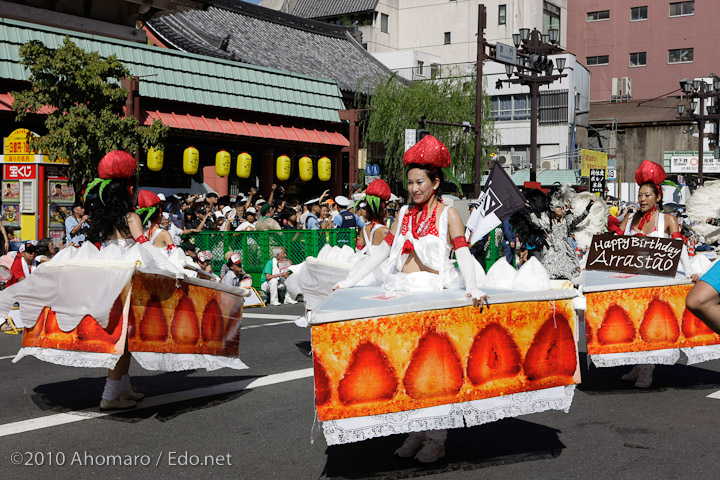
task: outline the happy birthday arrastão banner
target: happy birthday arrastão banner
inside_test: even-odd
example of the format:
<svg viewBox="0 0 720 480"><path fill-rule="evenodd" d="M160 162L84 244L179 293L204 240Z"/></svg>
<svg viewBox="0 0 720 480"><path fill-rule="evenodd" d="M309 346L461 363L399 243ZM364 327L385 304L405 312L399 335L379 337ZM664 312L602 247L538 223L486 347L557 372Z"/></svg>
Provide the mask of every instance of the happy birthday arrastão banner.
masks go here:
<svg viewBox="0 0 720 480"><path fill-rule="evenodd" d="M579 383L578 358L576 341L576 318L571 299L495 304L481 313L472 307L467 307L408 313L312 325L312 337L315 377L316 406L319 420L324 421L389 413L488 398Z"/></svg>

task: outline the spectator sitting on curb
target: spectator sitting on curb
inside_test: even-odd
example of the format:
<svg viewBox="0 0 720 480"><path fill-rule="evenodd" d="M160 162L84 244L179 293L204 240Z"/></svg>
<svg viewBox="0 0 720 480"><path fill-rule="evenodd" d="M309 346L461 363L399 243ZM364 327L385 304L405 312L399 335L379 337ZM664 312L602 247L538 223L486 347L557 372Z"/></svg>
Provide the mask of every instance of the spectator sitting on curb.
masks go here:
<svg viewBox="0 0 720 480"><path fill-rule="evenodd" d="M279 290L285 289L284 281L289 277L290 273L288 269L292 264L287 258L286 250L282 247L273 247L273 258L266 263L262 273L264 281L261 287L264 292L269 295L271 305L276 306L280 305L279 298ZM297 302L289 292L286 292L284 304L295 304Z"/></svg>
<svg viewBox="0 0 720 480"><path fill-rule="evenodd" d="M16 256L11 268L11 273L13 274L13 278L6 282L6 288L25 279L37 265L36 259L36 241L30 240L21 245L17 255Z"/></svg>
<svg viewBox="0 0 720 480"><path fill-rule="evenodd" d="M232 252L227 262L228 270L226 274L222 278L221 283L225 285L239 287L243 286L247 287L252 285L252 277L243 270L242 265L242 260L238 252ZM250 284L247 285L248 280Z"/></svg>
<svg viewBox="0 0 720 480"><path fill-rule="evenodd" d="M207 273L213 273L212 268L211 262L213 258L212 253L208 250L204 250L197 254L197 264L201 269Z"/></svg>

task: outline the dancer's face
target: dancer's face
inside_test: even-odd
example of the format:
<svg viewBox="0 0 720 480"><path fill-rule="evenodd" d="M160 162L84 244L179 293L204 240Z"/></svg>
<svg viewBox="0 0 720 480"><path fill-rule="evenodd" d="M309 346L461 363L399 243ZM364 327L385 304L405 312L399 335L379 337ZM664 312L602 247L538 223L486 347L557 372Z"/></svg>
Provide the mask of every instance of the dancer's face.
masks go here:
<svg viewBox="0 0 720 480"><path fill-rule="evenodd" d="M647 212L653 209L657 205L659 198L652 187L648 185L644 185L639 189L638 196L638 203L642 212Z"/></svg>
<svg viewBox="0 0 720 480"><path fill-rule="evenodd" d="M438 177L432 182L424 169L415 168L408 171L408 191L415 204L421 205L426 203L435 195L435 190L439 185L440 181Z"/></svg>

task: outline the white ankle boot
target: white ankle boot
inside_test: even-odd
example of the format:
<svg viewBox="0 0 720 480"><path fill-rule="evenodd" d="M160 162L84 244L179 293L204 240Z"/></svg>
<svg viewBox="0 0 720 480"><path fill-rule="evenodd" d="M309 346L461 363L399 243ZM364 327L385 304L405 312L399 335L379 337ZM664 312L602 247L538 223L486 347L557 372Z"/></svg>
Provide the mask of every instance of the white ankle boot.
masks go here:
<svg viewBox="0 0 720 480"><path fill-rule="evenodd" d="M640 365L637 380L635 383L635 388L642 388L646 389L651 387L653 379L652 376L655 366L651 364L647 364L643 365Z"/></svg>
<svg viewBox="0 0 720 480"><path fill-rule="evenodd" d="M640 365L634 365L631 371L623 375L622 374L621 380L626 381L635 382L638 378L639 373Z"/></svg>

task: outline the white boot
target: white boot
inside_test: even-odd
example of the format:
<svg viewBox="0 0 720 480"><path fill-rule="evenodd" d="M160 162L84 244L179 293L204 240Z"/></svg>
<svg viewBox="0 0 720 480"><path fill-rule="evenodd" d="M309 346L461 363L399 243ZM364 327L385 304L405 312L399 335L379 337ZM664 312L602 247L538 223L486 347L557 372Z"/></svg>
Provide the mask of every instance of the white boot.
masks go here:
<svg viewBox="0 0 720 480"><path fill-rule="evenodd" d="M424 443L422 447L415 456L415 459L423 463L432 463L445 456L445 449L444 444L432 439L427 439Z"/></svg>
<svg viewBox="0 0 720 480"><path fill-rule="evenodd" d="M411 432L404 442L402 446L395 451L395 455L404 458L411 458L422 448L425 441L425 437L424 432Z"/></svg>
<svg viewBox="0 0 720 480"><path fill-rule="evenodd" d="M639 365L639 372L637 380L635 383L635 388L642 388L646 389L651 387L653 381L652 376L655 366L656 365L650 364Z"/></svg>
<svg viewBox="0 0 720 480"><path fill-rule="evenodd" d="M621 379L624 381L635 382L638 378L640 367L640 365L634 365L631 371L623 375L622 375Z"/></svg>

